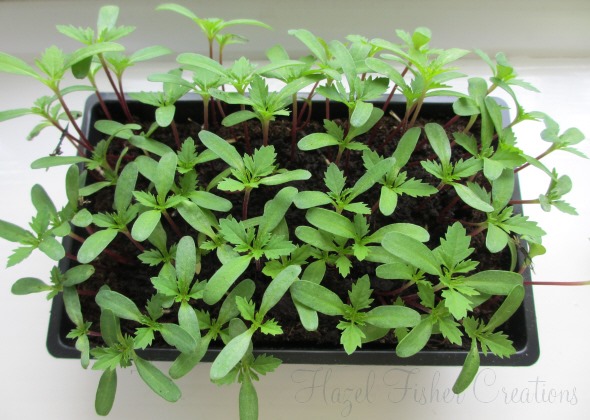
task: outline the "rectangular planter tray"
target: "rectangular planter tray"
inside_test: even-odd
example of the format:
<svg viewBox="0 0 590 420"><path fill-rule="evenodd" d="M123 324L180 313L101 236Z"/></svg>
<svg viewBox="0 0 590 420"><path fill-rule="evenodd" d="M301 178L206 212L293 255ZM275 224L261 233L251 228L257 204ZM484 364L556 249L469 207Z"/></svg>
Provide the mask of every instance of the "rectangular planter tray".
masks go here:
<svg viewBox="0 0 590 420"><path fill-rule="evenodd" d="M376 365L452 366L462 366L467 355L468 350L424 350L409 358L401 358L397 356L393 347L389 349L372 349L369 344L347 356L341 346L332 348L275 348L258 346L253 350L256 355L266 353L280 358L284 363L303 364ZM532 287L527 285L525 289L525 297L522 305L503 328L504 333L509 334L517 353L508 358L500 358L490 353L486 356L481 354L481 366L530 366L538 360L540 352ZM74 348L74 341L65 337L72 327L65 311L62 297L60 293L53 300L48 328L47 347L50 354L58 358L79 358L80 352ZM97 96L91 96L86 103L82 128L91 142L97 142L102 137L93 127L95 120L102 118ZM195 121L201 120L202 110L202 103L197 96L188 95L178 102L175 119L180 121L189 119ZM428 117L439 116L452 118L452 98L434 97L427 101L422 108L421 115ZM157 348L136 351L143 357L155 361L173 361L179 354L177 349ZM147 105L131 101L129 105L132 113L147 113L153 116L154 109ZM208 362L213 361L221 350L212 343L202 361ZM389 108L397 114L402 116L405 105L403 101L394 98ZM113 94L103 95L110 109L116 108L116 101ZM63 273L71 266L69 259L63 259L59 265ZM331 108L332 118L347 110ZM67 249L73 246L71 238L66 237L63 245ZM530 271L528 267L523 274L525 281L530 281ZM514 207L516 213L523 213L520 205ZM519 197L518 182L516 182L515 197ZM509 121L507 113L503 116L505 124Z"/></svg>

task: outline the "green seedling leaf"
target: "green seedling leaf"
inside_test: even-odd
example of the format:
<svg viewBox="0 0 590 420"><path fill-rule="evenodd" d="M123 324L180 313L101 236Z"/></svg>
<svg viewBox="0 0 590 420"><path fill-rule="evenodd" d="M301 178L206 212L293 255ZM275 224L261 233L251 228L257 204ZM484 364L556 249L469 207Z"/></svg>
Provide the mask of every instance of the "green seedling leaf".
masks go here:
<svg viewBox="0 0 590 420"><path fill-rule="evenodd" d="M414 355L424 348L432 333L432 322L430 317L425 317L399 342L396 348L396 353L399 357L406 358Z"/></svg>
<svg viewBox="0 0 590 420"><path fill-rule="evenodd" d="M474 289L481 293L492 295L508 295L516 286L522 286L523 280L522 275L514 272L495 270L487 270L475 274L462 280L461 283Z"/></svg>
<svg viewBox="0 0 590 420"><path fill-rule="evenodd" d="M135 304L135 303L125 296L117 292L103 289L98 292L96 299L97 304L104 310L110 310L115 315L120 318L134 321L141 322L143 316Z"/></svg>
<svg viewBox="0 0 590 420"><path fill-rule="evenodd" d="M176 153L172 152L173 153L168 153L161 157L160 161L158 163L154 181L155 186L159 196L164 197L171 189L174 182L175 175L178 162Z"/></svg>
<svg viewBox="0 0 590 420"><path fill-rule="evenodd" d="M39 244L39 249L50 258L54 260L54 261L58 261L65 257L65 251L62 244L52 236L45 236Z"/></svg>
<svg viewBox="0 0 590 420"><path fill-rule="evenodd" d="M181 396L180 390L174 382L164 374L150 362L139 357L135 354L134 359L135 365L139 374L142 379L154 392L167 401L171 402L175 402L179 400Z"/></svg>
<svg viewBox="0 0 590 420"><path fill-rule="evenodd" d="M13 285L11 289L11 292L16 295L26 295L34 293L38 293L52 290L52 287L46 284L41 280L36 278L26 277L17 280Z"/></svg>
<svg viewBox="0 0 590 420"><path fill-rule="evenodd" d="M0 220L0 237L10 242L25 243L35 239L33 235L28 231L16 225L6 221Z"/></svg>
<svg viewBox="0 0 590 420"><path fill-rule="evenodd" d="M134 223L131 232L132 237L137 241L144 241L148 239L160 221L162 213L158 210L149 210L139 215L139 216Z"/></svg>
<svg viewBox="0 0 590 420"><path fill-rule="evenodd" d="M291 295L293 299L314 310L321 313L332 316L340 316L344 314L346 309L346 306L336 294L323 286L307 281L301 280L293 283L291 287Z"/></svg>
<svg viewBox="0 0 590 420"><path fill-rule="evenodd" d="M385 249L392 254L407 263L427 273L435 275L442 275L441 269L435 254L423 244L415 239L404 234L396 232L390 232L384 236L382 244Z"/></svg>
<svg viewBox="0 0 590 420"><path fill-rule="evenodd" d="M116 394L117 384L117 374L115 369L106 369L101 376L96 393L95 402L95 410L98 415L105 416L109 414L113 406Z"/></svg>
<svg viewBox="0 0 590 420"><path fill-rule="evenodd" d="M102 253L110 243L114 240L117 235L118 231L114 229L104 229L94 233L86 239L78 251L77 258L80 263L85 264L89 263Z"/></svg>
<svg viewBox="0 0 590 420"><path fill-rule="evenodd" d="M84 157L76 156L46 156L36 160L31 163L31 169L44 169L52 167L82 163L92 163L92 160Z"/></svg>
<svg viewBox="0 0 590 420"><path fill-rule="evenodd" d="M225 140L214 134L203 130L199 132L199 137L203 144L216 155L231 167L240 171L244 171L244 163L238 151Z"/></svg>
<svg viewBox="0 0 590 420"><path fill-rule="evenodd" d="M284 295L298 277L301 272L301 267L297 265L291 265L282 270L272 281L267 287L261 301L259 312L262 316L266 315L270 309L274 307Z"/></svg>
<svg viewBox="0 0 590 420"><path fill-rule="evenodd" d="M213 381L222 379L239 363L246 353L250 345L254 331L249 329L235 337L229 342L224 347L211 365L210 377Z"/></svg>
<svg viewBox="0 0 590 420"><path fill-rule="evenodd" d="M318 208L312 208L307 211L306 215L306 219L313 225L332 234L346 238L353 239L356 237L356 231L353 222L344 216L329 210Z"/></svg>
<svg viewBox="0 0 590 420"><path fill-rule="evenodd" d="M305 151L314 150L325 147L339 145L340 141L338 139L327 133L313 133L306 136L300 140L297 144L299 149Z"/></svg>
<svg viewBox="0 0 590 420"><path fill-rule="evenodd" d="M258 236L262 237L276 228L283 219L286 213L298 192L296 188L292 187L286 187L281 189L273 199L267 202L264 212L263 217L258 229Z"/></svg>
<svg viewBox="0 0 590 420"><path fill-rule="evenodd" d="M252 257L248 255L244 255L235 258L227 262L218 269L209 280L204 292L203 299L207 304L212 305L218 302L229 289L231 286L246 269L249 265Z"/></svg>
<svg viewBox="0 0 590 420"><path fill-rule="evenodd" d="M461 184L453 183L453 187L461 199L467 204L475 209L485 212L491 212L495 210L492 205L485 201L470 187L474 183L468 183L468 186L463 185Z"/></svg>
<svg viewBox="0 0 590 420"><path fill-rule="evenodd" d="M111 310L106 309L102 309L100 317L100 328L102 337L106 344L110 347L114 346L121 341L122 337L121 331L120 329L119 320Z"/></svg>
<svg viewBox="0 0 590 420"><path fill-rule="evenodd" d="M163 323L161 326L160 332L165 341L169 344L177 348L180 352L189 354L194 353L197 349L197 344L194 338L185 330L181 327L175 324Z"/></svg>
<svg viewBox="0 0 590 420"><path fill-rule="evenodd" d="M390 306L379 306L369 311L365 320L368 323L377 327L386 329L407 327L407 328L416 326L420 321L420 314L413 309L401 306Z"/></svg>
<svg viewBox="0 0 590 420"><path fill-rule="evenodd" d="M176 270L177 276L181 290L185 289L187 290L195 275L196 261L196 257L197 253L195 243L192 237L188 236L184 236L178 243L176 254Z"/></svg>
<svg viewBox="0 0 590 420"><path fill-rule="evenodd" d="M475 341L473 339L470 350L466 358L461 371L452 389L455 394L459 394L466 390L468 386L472 383L479 369L480 363L480 358L476 339Z"/></svg>
<svg viewBox="0 0 590 420"><path fill-rule="evenodd" d="M449 164L451 157L451 148L449 140L445 131L443 127L438 124L434 123L427 123L424 128L428 139L434 151L440 160L444 164Z"/></svg>
<svg viewBox="0 0 590 420"><path fill-rule="evenodd" d="M69 269L65 274L64 272L64 280L62 284L67 287L73 286L81 283L85 281L91 277L95 273L95 268L91 265L79 265Z"/></svg>
<svg viewBox="0 0 590 420"><path fill-rule="evenodd" d="M483 331L492 331L506 322L518 309L524 300L525 290L521 284L513 288L508 294L500 306L492 316Z"/></svg>
<svg viewBox="0 0 590 420"><path fill-rule="evenodd" d="M370 103L361 101L357 101L350 119L350 124L354 127L360 128L368 121L371 115L374 106Z"/></svg>
<svg viewBox="0 0 590 420"><path fill-rule="evenodd" d="M8 54L0 52L0 72L28 76L41 81L41 78L34 69L30 66L24 61L18 58Z"/></svg>
<svg viewBox="0 0 590 420"><path fill-rule="evenodd" d="M115 191L114 202L114 207L117 212L123 212L131 203L138 175L138 168L136 162L131 162L126 165L119 175Z"/></svg>
<svg viewBox="0 0 590 420"><path fill-rule="evenodd" d="M213 229L210 221L199 206L192 202L186 201L182 201L177 208L178 211L184 220L193 228L197 231L203 233L211 238L215 237L215 233Z"/></svg>
<svg viewBox="0 0 590 420"><path fill-rule="evenodd" d="M78 327L84 325L84 321L82 315L80 302L76 288L72 287L63 287L63 299L66 312L70 320Z"/></svg>
<svg viewBox="0 0 590 420"><path fill-rule="evenodd" d="M247 374L241 384L239 395L239 412L240 420L258 420L258 398L256 390L249 376Z"/></svg>

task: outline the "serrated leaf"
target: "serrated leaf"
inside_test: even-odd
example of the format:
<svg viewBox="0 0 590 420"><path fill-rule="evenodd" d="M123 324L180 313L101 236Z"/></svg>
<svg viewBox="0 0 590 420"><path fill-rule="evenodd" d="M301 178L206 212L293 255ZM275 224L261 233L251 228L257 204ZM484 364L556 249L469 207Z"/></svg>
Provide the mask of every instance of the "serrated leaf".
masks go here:
<svg viewBox="0 0 590 420"><path fill-rule="evenodd" d="M347 323L346 327L342 331L340 342L343 346L346 353L350 355L358 348L362 347L362 341L365 336L363 332L359 327L354 324Z"/></svg>
<svg viewBox="0 0 590 420"><path fill-rule="evenodd" d="M349 298L352 305L357 311L363 309L369 308L374 299L370 298L372 291L370 287L370 282L368 276L365 275L359 279L351 287L351 289L348 293Z"/></svg>
<svg viewBox="0 0 590 420"><path fill-rule="evenodd" d="M438 326L443 336L447 339L452 343L457 345L461 345L462 339L463 334L459 328L459 324L452 319L454 318L447 316L438 318Z"/></svg>
<svg viewBox="0 0 590 420"><path fill-rule="evenodd" d="M258 356L250 366L253 369L258 373L262 375L266 375L266 374L274 371L281 365L282 361L279 359L271 355L261 354L263 355Z"/></svg>
<svg viewBox="0 0 590 420"><path fill-rule="evenodd" d="M482 348L485 354L485 347L488 347L491 352L497 356L501 358L506 357L513 355L516 351L511 340L506 335L501 332L494 332L496 333L486 334L482 336L478 336L478 340L482 343Z"/></svg>
<svg viewBox="0 0 590 420"><path fill-rule="evenodd" d="M471 237L467 235L466 229L458 222L456 222L448 228L444 238L441 239L440 245L437 249L438 254L441 256L447 268L451 269L467 258L473 253L474 249L470 247Z"/></svg>
<svg viewBox="0 0 590 420"><path fill-rule="evenodd" d="M454 318L458 320L462 319L467 316L467 312L472 310L472 304L470 300L464 295L458 291L452 289L448 289L443 291L441 295L444 299L445 306L453 316Z"/></svg>

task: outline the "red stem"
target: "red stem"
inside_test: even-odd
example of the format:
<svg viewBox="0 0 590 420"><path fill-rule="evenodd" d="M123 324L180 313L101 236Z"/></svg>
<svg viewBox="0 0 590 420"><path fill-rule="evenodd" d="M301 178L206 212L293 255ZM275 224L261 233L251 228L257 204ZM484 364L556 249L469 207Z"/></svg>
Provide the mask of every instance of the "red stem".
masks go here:
<svg viewBox="0 0 590 420"><path fill-rule="evenodd" d="M570 282L548 281L524 281L523 284L526 285L539 286L543 285L550 286L585 286L590 285L590 281L580 281Z"/></svg>

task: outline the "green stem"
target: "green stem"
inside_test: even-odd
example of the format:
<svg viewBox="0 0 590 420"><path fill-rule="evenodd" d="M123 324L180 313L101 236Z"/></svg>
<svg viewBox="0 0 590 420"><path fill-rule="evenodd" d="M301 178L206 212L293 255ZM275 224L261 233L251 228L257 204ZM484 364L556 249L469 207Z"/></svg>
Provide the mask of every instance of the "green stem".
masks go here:
<svg viewBox="0 0 590 420"><path fill-rule="evenodd" d="M207 98L203 97L203 108L204 106L203 113L203 126L204 130L209 130L209 110L210 102L209 98Z"/></svg>
<svg viewBox="0 0 590 420"><path fill-rule="evenodd" d="M213 38L209 38L208 40L209 48L209 58L213 60L214 59L213 54Z"/></svg>
<svg viewBox="0 0 590 420"><path fill-rule="evenodd" d="M337 155L334 163L338 166L342 155L344 150L344 148L340 146L339 146Z"/></svg>
<svg viewBox="0 0 590 420"><path fill-rule="evenodd" d="M419 100L418 101L414 111L413 114L412 118L409 124L409 128L413 127L420 113L423 104L425 99L426 92L423 92Z"/></svg>
<svg viewBox="0 0 590 420"><path fill-rule="evenodd" d="M295 159L296 150L297 136L298 107L297 94L295 93L292 100L292 114L291 137L291 160Z"/></svg>

